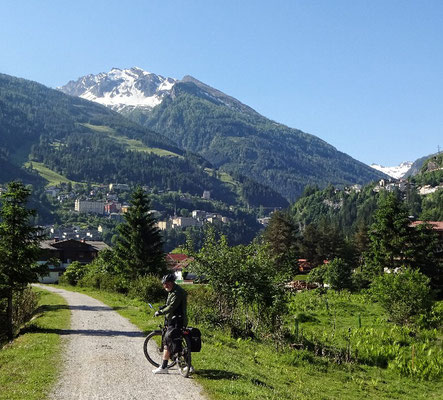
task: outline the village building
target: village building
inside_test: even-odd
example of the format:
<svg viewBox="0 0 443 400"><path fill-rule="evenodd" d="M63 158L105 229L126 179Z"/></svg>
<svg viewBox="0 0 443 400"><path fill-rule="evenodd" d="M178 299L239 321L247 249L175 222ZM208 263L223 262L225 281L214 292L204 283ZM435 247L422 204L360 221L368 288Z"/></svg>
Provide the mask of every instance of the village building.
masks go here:
<svg viewBox="0 0 443 400"><path fill-rule="evenodd" d="M170 253L166 255L167 268L174 273L178 281L186 281L191 282L196 278L195 274L189 273L186 268L188 267L193 258L181 253Z"/></svg>
<svg viewBox="0 0 443 400"><path fill-rule="evenodd" d="M110 185L109 183L109 189L111 192L114 191L128 191L130 190L130 186L127 184L115 184L111 183Z"/></svg>
<svg viewBox="0 0 443 400"><path fill-rule="evenodd" d="M104 205L104 211L106 214L117 213L121 210L122 206L121 203L113 202L109 202Z"/></svg>
<svg viewBox="0 0 443 400"><path fill-rule="evenodd" d="M40 277L39 281L43 283L56 283L69 265L73 262L77 261L83 264L87 264L93 261L101 250L109 249L108 245L101 241L92 241L71 239L63 240L56 239L46 240L41 242L40 246L42 250L42 254L38 262L41 263L45 263L51 260L57 259L60 262L49 265L49 271L48 275Z"/></svg>
<svg viewBox="0 0 443 400"><path fill-rule="evenodd" d="M96 201L84 200L76 199L75 204L75 211L79 212L80 213L90 213L97 214L101 215L104 214L105 204L103 201Z"/></svg>

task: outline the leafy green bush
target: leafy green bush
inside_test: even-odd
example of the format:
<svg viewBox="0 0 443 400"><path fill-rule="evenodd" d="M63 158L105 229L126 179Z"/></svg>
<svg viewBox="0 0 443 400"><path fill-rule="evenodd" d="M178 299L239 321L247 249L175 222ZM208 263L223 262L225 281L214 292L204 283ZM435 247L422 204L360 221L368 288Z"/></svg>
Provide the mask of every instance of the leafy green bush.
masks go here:
<svg viewBox="0 0 443 400"><path fill-rule="evenodd" d="M99 284L100 289L124 294L127 294L129 289L128 287L129 285L127 280L124 276L120 275L115 275L104 272L100 272L98 276Z"/></svg>
<svg viewBox="0 0 443 400"><path fill-rule="evenodd" d="M380 302L391 320L398 324L408 324L414 321L419 315L429 312L433 303L432 300L432 293L429 284L431 280L418 271L407 268L397 273L386 273L376 278L371 285L371 290L375 300Z"/></svg>
<svg viewBox="0 0 443 400"><path fill-rule="evenodd" d="M83 287L88 287L96 289L100 289L102 274L103 273L100 273L94 269L89 269L85 275L80 279L78 281L78 286Z"/></svg>
<svg viewBox="0 0 443 400"><path fill-rule="evenodd" d="M192 288L187 289L188 297L188 319L191 323L196 325L207 324L210 326L220 326L219 316L215 308L215 295L209 285L192 285Z"/></svg>
<svg viewBox="0 0 443 400"><path fill-rule="evenodd" d="M153 275L147 275L145 276L139 277L130 283L128 295L131 297L140 299L147 302L156 302L164 299L166 294L164 290L160 279Z"/></svg>
<svg viewBox="0 0 443 400"><path fill-rule="evenodd" d="M77 285L78 281L84 277L87 274L88 270L88 266L77 261L74 261L68 266L63 274L60 278L60 282L63 283L67 283L74 286Z"/></svg>
<svg viewBox="0 0 443 400"><path fill-rule="evenodd" d="M312 283L317 283L323 286L327 278L328 265L326 263L325 265L321 265L314 268L310 271L307 277L307 282Z"/></svg>
<svg viewBox="0 0 443 400"><path fill-rule="evenodd" d="M206 232L204 245L198 253L189 251L194 259L191 265L192 271L206 278L215 295L214 300L215 313L217 317L217 321L230 329L235 337L248 337L257 334L259 330L269 333L276 333L281 327L281 317L286 311L284 280L281 274L277 271L268 247L257 243L253 243L247 246L241 245L230 247L224 235L217 239L214 229L210 228Z"/></svg>
<svg viewBox="0 0 443 400"><path fill-rule="evenodd" d="M352 271L351 267L343 259L339 258L335 258L328 264L326 273L325 277L327 283L329 283L331 288L335 290L351 289L352 285L352 278L351 280Z"/></svg>

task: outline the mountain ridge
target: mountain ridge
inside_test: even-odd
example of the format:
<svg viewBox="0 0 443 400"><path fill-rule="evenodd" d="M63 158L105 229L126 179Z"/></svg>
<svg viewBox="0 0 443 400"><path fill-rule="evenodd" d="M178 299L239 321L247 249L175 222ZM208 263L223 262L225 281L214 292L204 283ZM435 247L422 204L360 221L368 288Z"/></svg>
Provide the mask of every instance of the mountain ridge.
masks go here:
<svg viewBox="0 0 443 400"><path fill-rule="evenodd" d="M181 149L171 139L127 119L120 114L95 102L68 95L35 82L0 73L0 163L16 167L2 172L0 176L3 182L17 178L19 169L28 183L35 179L35 172L18 168L29 160L44 164L48 168L74 181L106 183L121 182L146 185L160 189L181 191L200 196L204 190L210 190L215 199L222 200L229 204L236 204L238 196L253 206L268 200L272 203L263 206L281 206L288 205L286 201L270 189L245 177L244 184L238 184L238 189L221 181L217 176L218 172L211 164L200 156ZM213 171L209 175L208 168Z"/></svg>
<svg viewBox="0 0 443 400"><path fill-rule="evenodd" d="M356 183L362 184L387 176L341 152L323 140L315 136L270 120L234 98L188 75L179 81L175 81L169 89L164 91L160 101L155 107L135 107L118 110L129 118L169 138L181 148L201 155L216 167L229 173L239 173L273 188L291 202L302 194L304 187L308 184L315 184L324 187L331 183L337 186L343 186ZM67 91L66 86L59 89Z"/></svg>

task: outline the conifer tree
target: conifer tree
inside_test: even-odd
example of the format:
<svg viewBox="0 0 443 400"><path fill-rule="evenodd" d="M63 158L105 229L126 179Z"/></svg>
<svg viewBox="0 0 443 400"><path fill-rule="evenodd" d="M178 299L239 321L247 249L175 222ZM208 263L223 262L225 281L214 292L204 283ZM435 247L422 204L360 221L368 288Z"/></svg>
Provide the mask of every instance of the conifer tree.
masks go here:
<svg viewBox="0 0 443 400"><path fill-rule="evenodd" d="M38 280L38 276L44 274L47 270L47 266L37 264L38 257L40 252L40 247L39 243L42 238L41 230L30 225L30 219L36 215L35 210L26 208L26 204L31 191L19 182L12 182L7 185L7 190L1 195L0 224L0 286L5 291L7 299L7 335L9 340L13 340L13 296L14 292L22 290L29 284Z"/></svg>
<svg viewBox="0 0 443 400"><path fill-rule="evenodd" d="M294 274L298 272L298 257L296 237L297 230L289 214L281 211L278 211L273 213L264 234L264 239L269 245L270 249L276 260L276 269L283 274L288 274L292 278Z"/></svg>
<svg viewBox="0 0 443 400"><path fill-rule="evenodd" d="M374 216L374 222L369 232L370 242L370 249L368 254L369 262L371 269L370 274L375 275L383 274L384 268L393 269L404 264L407 260L411 258L411 248L409 244L411 243L412 228L409 227L410 223L406 209L401 201L395 193L390 193L385 196L382 196L379 201L378 208Z"/></svg>
<svg viewBox="0 0 443 400"><path fill-rule="evenodd" d="M155 225L155 220L150 211L150 200L144 192L142 188L138 187L132 194L130 203L131 205L124 216L125 222L117 227L119 234L116 241L115 252L120 271L129 278L133 278L149 274L160 275L165 271L166 267L165 256L163 250L163 241L159 230Z"/></svg>

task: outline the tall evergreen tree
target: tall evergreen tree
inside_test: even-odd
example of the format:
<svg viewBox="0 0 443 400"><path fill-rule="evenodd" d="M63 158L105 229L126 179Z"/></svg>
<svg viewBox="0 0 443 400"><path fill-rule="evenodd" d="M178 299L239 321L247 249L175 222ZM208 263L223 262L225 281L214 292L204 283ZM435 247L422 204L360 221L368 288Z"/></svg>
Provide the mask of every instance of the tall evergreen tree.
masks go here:
<svg viewBox="0 0 443 400"><path fill-rule="evenodd" d="M406 263L411 257L411 240L412 230L406 209L404 205L395 193L390 193L381 197L378 204L378 208L374 216L374 222L369 232L370 242L370 249L368 253L368 264L370 267L370 274L378 275L383 274L384 268L393 269Z"/></svg>
<svg viewBox="0 0 443 400"><path fill-rule="evenodd" d="M30 219L36 215L35 210L26 208L26 204L31 192L21 182L12 182L7 185L7 190L1 195L0 224L0 285L6 293L7 301L7 331L8 339L12 340L14 335L13 324L13 292L22 290L30 283L37 281L39 275L44 274L47 270L47 266L37 264L40 248L39 244L42 237L41 230L30 225Z"/></svg>
<svg viewBox="0 0 443 400"><path fill-rule="evenodd" d="M293 221L288 213L279 211L273 213L264 234L264 239L269 245L270 249L276 260L276 269L285 274L289 274L291 278L294 274L298 272L298 261L297 240L296 236L297 230Z"/></svg>
<svg viewBox="0 0 443 400"><path fill-rule="evenodd" d="M131 205L124 217L126 221L118 226L119 235L116 242L115 252L120 271L130 278L151 274L160 275L165 271L166 267L165 256L163 250L163 242L159 230L155 225L155 220L150 211L150 200L141 187L138 187L132 194L130 203Z"/></svg>

